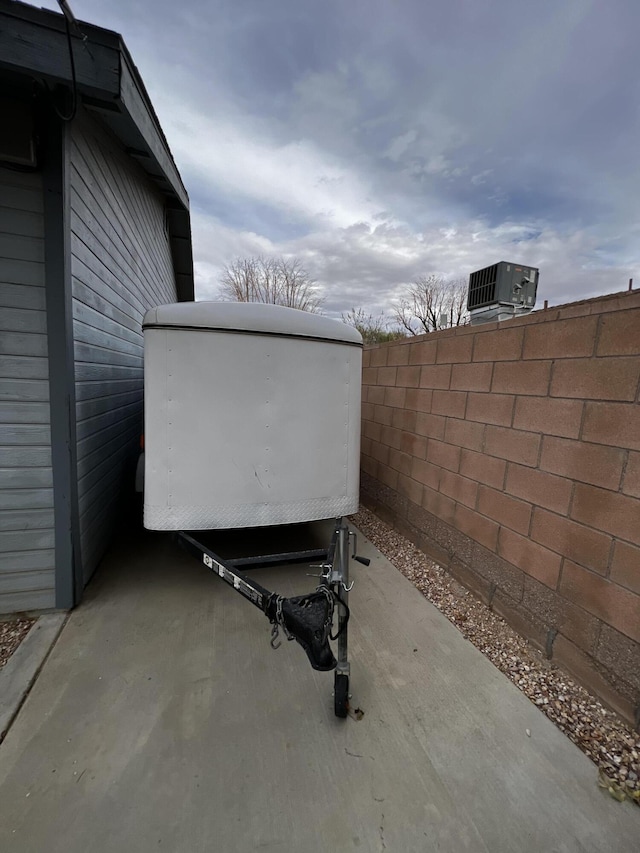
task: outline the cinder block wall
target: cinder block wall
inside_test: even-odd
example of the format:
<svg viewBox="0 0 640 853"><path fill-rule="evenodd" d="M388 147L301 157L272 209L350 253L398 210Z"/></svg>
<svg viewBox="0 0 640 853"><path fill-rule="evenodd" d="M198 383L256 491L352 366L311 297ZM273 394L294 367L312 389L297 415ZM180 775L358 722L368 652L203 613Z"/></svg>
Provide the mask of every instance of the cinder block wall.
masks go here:
<svg viewBox="0 0 640 853"><path fill-rule="evenodd" d="M362 501L389 521L628 720L638 723L640 692L640 292L635 291L567 305L498 324L460 328L365 349L363 380Z"/></svg>

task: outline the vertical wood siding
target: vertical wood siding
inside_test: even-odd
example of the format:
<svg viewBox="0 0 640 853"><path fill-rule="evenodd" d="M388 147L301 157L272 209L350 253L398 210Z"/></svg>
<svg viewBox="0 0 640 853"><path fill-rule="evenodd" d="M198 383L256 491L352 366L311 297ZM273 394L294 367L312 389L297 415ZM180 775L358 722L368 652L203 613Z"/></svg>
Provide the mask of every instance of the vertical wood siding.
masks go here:
<svg viewBox="0 0 640 853"><path fill-rule="evenodd" d="M138 451L142 420L143 390L143 344L141 322L148 307L176 301L176 286L167 230L163 196L151 183L147 176L100 125L85 114L72 124L70 162L71 248L76 391L78 480L82 559L85 582L89 579L109 543L122 491L134 487L128 476Z"/></svg>
<svg viewBox="0 0 640 853"><path fill-rule="evenodd" d="M40 174L15 171L0 167L0 613L54 607L54 529L44 261L44 235L42 181Z"/></svg>

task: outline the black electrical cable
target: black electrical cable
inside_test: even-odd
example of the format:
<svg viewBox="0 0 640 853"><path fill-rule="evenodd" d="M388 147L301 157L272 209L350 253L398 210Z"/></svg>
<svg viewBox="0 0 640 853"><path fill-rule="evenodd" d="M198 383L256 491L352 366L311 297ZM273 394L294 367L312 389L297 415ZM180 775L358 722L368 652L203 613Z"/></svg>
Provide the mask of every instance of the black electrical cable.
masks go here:
<svg viewBox="0 0 640 853"><path fill-rule="evenodd" d="M348 623L350 616L350 610L347 604L340 596L337 592L332 590L332 594L337 601L345 610L345 617L344 621L342 625L338 630L335 635L330 635L330 639L334 641L338 639L344 631Z"/></svg>
<svg viewBox="0 0 640 853"><path fill-rule="evenodd" d="M65 16L66 35L70 61L72 82L72 105L70 113L67 115L63 114L57 107L53 98L51 100L53 108L59 118L65 122L70 122L75 118L77 111L78 96L77 95L77 85L75 63L73 51L73 47L69 19ZM45 81L45 85L51 94L52 93Z"/></svg>

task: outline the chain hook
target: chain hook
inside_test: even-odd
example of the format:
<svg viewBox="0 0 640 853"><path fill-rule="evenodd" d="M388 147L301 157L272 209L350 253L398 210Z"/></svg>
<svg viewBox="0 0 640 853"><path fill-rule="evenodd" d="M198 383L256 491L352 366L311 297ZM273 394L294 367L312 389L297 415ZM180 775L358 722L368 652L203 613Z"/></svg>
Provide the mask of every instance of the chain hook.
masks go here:
<svg viewBox="0 0 640 853"><path fill-rule="evenodd" d="M270 645L272 649L277 650L281 645L280 641L276 642L278 638L279 634L279 627L277 623L278 622L274 622L272 627Z"/></svg>

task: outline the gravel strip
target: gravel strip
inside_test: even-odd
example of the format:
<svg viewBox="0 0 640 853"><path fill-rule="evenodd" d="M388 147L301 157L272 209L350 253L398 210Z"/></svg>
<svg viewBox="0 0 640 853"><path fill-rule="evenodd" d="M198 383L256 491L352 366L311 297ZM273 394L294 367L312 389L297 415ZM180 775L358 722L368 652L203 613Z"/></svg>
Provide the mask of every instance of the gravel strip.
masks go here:
<svg viewBox="0 0 640 853"><path fill-rule="evenodd" d="M23 618L18 618L5 621L0 621L0 668L4 666L30 630L36 620Z"/></svg>
<svg viewBox="0 0 640 853"><path fill-rule="evenodd" d="M599 767L599 784L619 801L628 798L640 806L640 735L545 657L542 653L518 634L503 620L410 542L366 509L361 508L360 512L352 517L353 522L399 571L409 579L442 613L562 731Z"/></svg>

